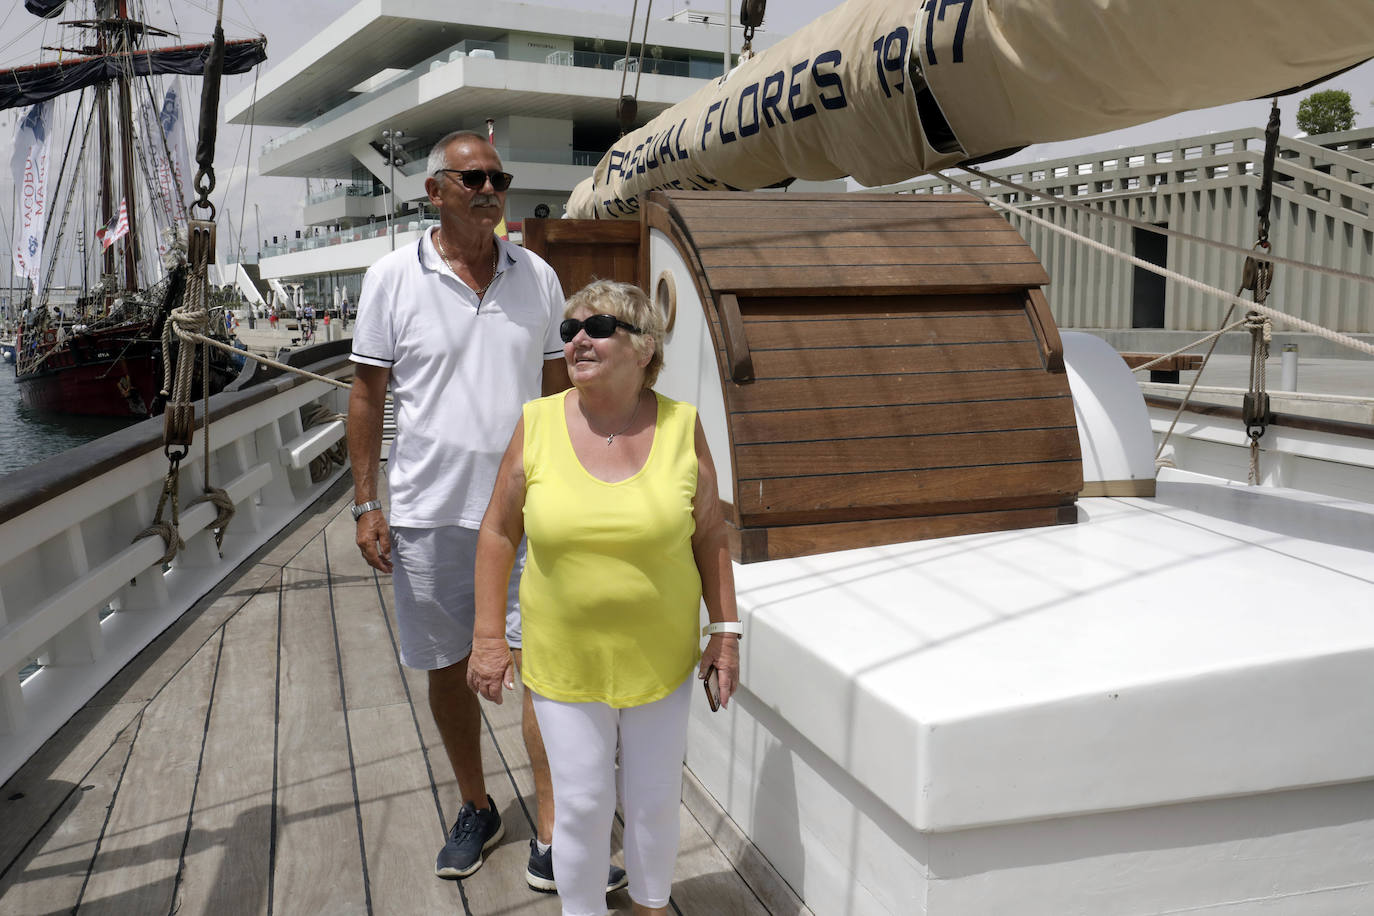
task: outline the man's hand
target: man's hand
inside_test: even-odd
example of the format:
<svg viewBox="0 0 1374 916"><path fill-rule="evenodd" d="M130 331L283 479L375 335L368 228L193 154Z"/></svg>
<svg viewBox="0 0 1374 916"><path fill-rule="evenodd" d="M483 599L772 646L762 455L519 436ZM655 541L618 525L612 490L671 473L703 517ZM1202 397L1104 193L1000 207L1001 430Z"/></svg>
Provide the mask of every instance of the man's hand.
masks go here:
<svg viewBox="0 0 1374 916"><path fill-rule="evenodd" d="M379 571L390 574L393 570L391 559L391 539L385 513L380 510L375 510L364 514L357 520L356 543L368 564Z"/></svg>

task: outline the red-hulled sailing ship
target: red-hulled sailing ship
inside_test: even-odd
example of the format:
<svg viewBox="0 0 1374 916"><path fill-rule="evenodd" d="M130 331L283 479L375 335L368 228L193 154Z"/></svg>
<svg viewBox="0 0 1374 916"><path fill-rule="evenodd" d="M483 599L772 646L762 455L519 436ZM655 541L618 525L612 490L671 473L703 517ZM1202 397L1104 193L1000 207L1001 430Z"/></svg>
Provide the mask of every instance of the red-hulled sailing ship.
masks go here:
<svg viewBox="0 0 1374 916"><path fill-rule="evenodd" d="M0 109L32 106L20 125L41 140L49 129L43 104L59 96L80 92L70 137L52 137L63 161L51 196L44 189L36 244L15 254L16 264L34 281L17 340L16 376L22 401L30 407L63 413L139 417L159 412L163 370L162 334L168 315L180 305L187 280L184 247L185 187L172 150L178 138L167 134L172 91L160 117L143 117L136 134L135 92L154 98L149 79L161 75L203 75L212 57L213 43L147 49L140 46L146 37L172 35L129 16L129 0L96 0L94 18L61 23L93 32L94 43L78 48L47 48L69 56L47 63L0 71ZM101 227L100 279L82 292L74 306L54 307L47 300L63 237L87 238L79 223L94 174L99 204L93 216ZM265 60L265 38L223 42L223 74L243 73ZM160 259L145 257L140 218L144 212L160 216L163 239ZM218 390L235 376L231 359L211 349L211 389ZM59 15L65 0L25 0L29 12L48 17ZM211 333L224 328L223 313L211 314ZM82 161L88 157L95 168L81 185Z"/></svg>

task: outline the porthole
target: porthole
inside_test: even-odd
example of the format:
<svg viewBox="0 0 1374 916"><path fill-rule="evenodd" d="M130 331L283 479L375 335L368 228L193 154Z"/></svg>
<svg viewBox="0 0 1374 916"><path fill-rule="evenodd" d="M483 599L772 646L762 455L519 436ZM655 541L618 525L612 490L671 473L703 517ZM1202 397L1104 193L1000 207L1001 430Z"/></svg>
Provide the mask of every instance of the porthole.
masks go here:
<svg viewBox="0 0 1374 916"><path fill-rule="evenodd" d="M665 333L671 332L674 326L676 310L676 291L674 277L670 271L665 270L660 275L655 286L655 303L664 318Z"/></svg>

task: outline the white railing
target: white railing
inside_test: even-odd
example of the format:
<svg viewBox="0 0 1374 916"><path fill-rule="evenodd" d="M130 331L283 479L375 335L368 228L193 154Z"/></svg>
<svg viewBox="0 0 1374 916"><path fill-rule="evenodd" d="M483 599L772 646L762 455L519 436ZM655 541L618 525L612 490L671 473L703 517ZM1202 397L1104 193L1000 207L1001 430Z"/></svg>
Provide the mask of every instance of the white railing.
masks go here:
<svg viewBox="0 0 1374 916"><path fill-rule="evenodd" d="M1374 426L1356 422L1291 419L1280 419L1269 427L1260 441L1259 482L1264 487L1286 487L1374 504ZM1181 470L1242 482L1249 478L1249 441L1243 422L1230 411L1221 411L1204 404L1184 413L1173 429L1161 457ZM1156 446L1174 423L1175 408L1151 402L1148 409ZM1275 405L1282 412L1285 404Z"/></svg>
<svg viewBox="0 0 1374 916"><path fill-rule="evenodd" d="M217 549L212 528L218 513L211 502L196 502L206 477L200 431L179 466L180 532L186 548L164 566L164 543L159 535L134 540L153 520L169 465L161 444L162 420L158 417L61 454L60 458L0 478L0 784L144 647L321 495L344 470L336 464L322 481L312 482L309 463L344 436L343 420L333 419L306 429L302 417L317 403L332 413L345 413L347 392L330 385L292 375L268 380L242 391L222 393L211 399L209 483L226 490L237 509ZM352 372L346 355L335 355L309 368L335 378Z"/></svg>

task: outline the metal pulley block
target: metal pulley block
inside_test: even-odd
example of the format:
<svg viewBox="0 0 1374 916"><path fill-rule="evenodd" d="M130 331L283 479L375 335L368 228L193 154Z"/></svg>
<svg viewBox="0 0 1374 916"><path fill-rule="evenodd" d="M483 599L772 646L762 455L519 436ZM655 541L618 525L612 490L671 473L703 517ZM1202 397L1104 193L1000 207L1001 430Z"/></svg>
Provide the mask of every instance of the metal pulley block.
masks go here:
<svg viewBox="0 0 1374 916"><path fill-rule="evenodd" d="M1257 439L1263 435L1270 420L1270 400L1268 394L1263 392L1258 393L1251 391L1244 394L1242 413L1248 436L1253 439Z"/></svg>
<svg viewBox="0 0 1374 916"><path fill-rule="evenodd" d="M617 115L622 135L628 133L637 118L637 101L633 95L626 94L621 97L617 105Z"/></svg>
<svg viewBox="0 0 1374 916"><path fill-rule="evenodd" d="M174 450L181 449L180 455L175 457L184 457L193 440L195 429L195 415L194 404L170 402L164 408L164 452L171 457Z"/></svg>
<svg viewBox="0 0 1374 916"><path fill-rule="evenodd" d="M189 219L188 224L188 262L193 269L200 264L210 264L215 263L216 224L211 220Z"/></svg>

